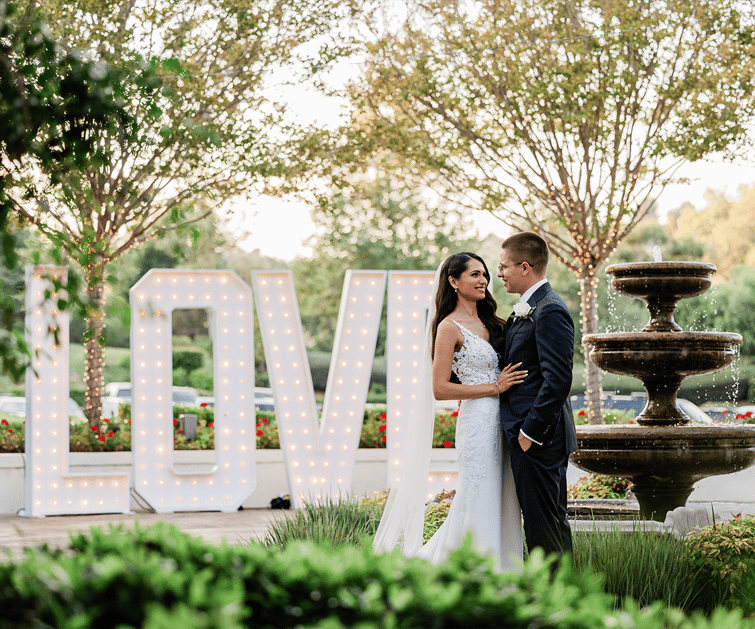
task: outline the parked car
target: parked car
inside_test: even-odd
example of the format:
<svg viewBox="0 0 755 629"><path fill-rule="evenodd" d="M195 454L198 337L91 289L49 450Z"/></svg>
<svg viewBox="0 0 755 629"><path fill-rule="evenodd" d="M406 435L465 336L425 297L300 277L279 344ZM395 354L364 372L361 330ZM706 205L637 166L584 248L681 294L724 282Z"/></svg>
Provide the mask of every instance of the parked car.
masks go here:
<svg viewBox="0 0 755 629"><path fill-rule="evenodd" d="M102 416L108 418L117 417L120 404L130 404L132 400L132 394L131 383L127 382L108 383L105 387L105 394L102 399ZM172 403L187 406L200 406L200 397L196 389L189 387L172 386Z"/></svg>
<svg viewBox="0 0 755 629"><path fill-rule="evenodd" d="M26 417L26 401L25 397L11 396L0 397L0 413L15 415L24 418ZM83 421L86 419L82 409L73 399L69 398L67 408L68 416L79 421Z"/></svg>
<svg viewBox="0 0 755 629"><path fill-rule="evenodd" d="M271 388L263 387L255 387L254 392L254 400L255 408L259 410L271 412L275 412L275 402L272 390ZM212 407L215 405L215 398L212 396L199 396L197 403L200 405L206 405Z"/></svg>
<svg viewBox="0 0 755 629"><path fill-rule="evenodd" d="M255 387L254 392L254 398L255 408L262 411L273 412L275 411L275 401L272 389L264 387Z"/></svg>
<svg viewBox="0 0 755 629"><path fill-rule="evenodd" d="M644 392L636 392L629 395L620 395L608 392L604 392L601 399L603 404L603 409L630 410L634 412L635 416L641 413L644 409L647 402L647 394ZM702 423L713 423L713 418L692 402L682 398L677 398L676 402L680 410L686 414L694 421ZM575 395L570 398L573 409L585 408L587 406L586 397L583 395Z"/></svg>
<svg viewBox="0 0 755 629"><path fill-rule="evenodd" d="M451 412L458 411L459 407L459 400L435 400L435 409L436 413L442 411L447 411Z"/></svg>
<svg viewBox="0 0 755 629"><path fill-rule="evenodd" d="M714 419L701 408L689 400L681 398L677 398L677 406L695 422L712 424Z"/></svg>

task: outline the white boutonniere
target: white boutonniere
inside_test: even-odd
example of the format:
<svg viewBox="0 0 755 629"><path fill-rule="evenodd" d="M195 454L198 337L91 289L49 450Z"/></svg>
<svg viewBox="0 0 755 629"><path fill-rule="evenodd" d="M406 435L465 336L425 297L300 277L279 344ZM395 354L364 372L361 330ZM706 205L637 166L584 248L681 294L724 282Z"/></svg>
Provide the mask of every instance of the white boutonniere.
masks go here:
<svg viewBox="0 0 755 629"><path fill-rule="evenodd" d="M535 308L530 306L527 302L519 302L514 305L514 317L522 319L529 319Z"/></svg>

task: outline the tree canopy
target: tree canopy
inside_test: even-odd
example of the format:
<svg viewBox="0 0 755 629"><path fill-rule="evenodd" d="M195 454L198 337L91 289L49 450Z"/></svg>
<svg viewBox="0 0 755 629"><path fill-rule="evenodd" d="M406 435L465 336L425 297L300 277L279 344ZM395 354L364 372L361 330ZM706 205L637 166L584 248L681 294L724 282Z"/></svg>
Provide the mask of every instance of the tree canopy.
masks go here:
<svg viewBox="0 0 755 629"><path fill-rule="evenodd" d="M596 286L598 271L618 245L647 215L653 202L681 164L715 152L734 151L746 142L747 125L753 115L755 41L753 6L733 0L483 0L469 4L431 0L420 5L392 32L385 32L371 43L363 75L351 85L355 141L365 156L389 151L401 157L401 174L405 179L429 181L435 191L463 206L492 211L514 230L529 229L543 234L555 256L578 276L581 286L583 332L597 332ZM591 366L587 376L592 421L598 420L600 381L597 367Z"/></svg>
<svg viewBox="0 0 755 629"><path fill-rule="evenodd" d="M127 133L115 128L97 138L96 149L105 158L55 177L45 168L35 171L19 168L15 178L28 201L15 209L25 220L33 224L63 253L82 268L86 292L87 400L85 411L92 424L99 422L102 373L103 316L108 265L130 249L180 225L196 223L231 196L275 187L292 188L313 165L303 155L309 142L317 145L318 130L303 127L287 116L285 105L277 95L281 84L314 80L322 64L340 56L348 46L340 33L352 10L345 0L160 0L152 4L129 0L39 0L38 9L56 38L95 63L106 63L131 78L124 86L123 101L130 118ZM206 209L205 214L192 213L201 201Z"/></svg>
<svg viewBox="0 0 755 629"><path fill-rule="evenodd" d="M445 257L465 247L471 234L471 222L457 209L437 205L437 199L395 181L383 170L363 178L353 178L349 187L339 191L321 206L314 209L312 216L317 232L308 242L314 251L312 258L296 260L292 266L299 296L303 324L309 330L311 346L323 351L331 351L345 274L348 269L434 270ZM382 325L378 341L378 355L384 350L385 330Z"/></svg>

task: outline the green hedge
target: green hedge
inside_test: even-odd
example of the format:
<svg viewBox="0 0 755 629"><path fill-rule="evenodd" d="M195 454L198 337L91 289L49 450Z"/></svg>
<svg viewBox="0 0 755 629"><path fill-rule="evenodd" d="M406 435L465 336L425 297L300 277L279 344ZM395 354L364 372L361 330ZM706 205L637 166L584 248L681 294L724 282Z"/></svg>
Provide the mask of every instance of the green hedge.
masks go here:
<svg viewBox="0 0 755 629"><path fill-rule="evenodd" d="M202 352L191 350L177 350L173 352L172 361L173 369L184 369L188 373L200 368L203 366L204 356Z"/></svg>
<svg viewBox="0 0 755 629"><path fill-rule="evenodd" d="M629 601L621 611L612 608L613 599L602 590L600 577L589 571L575 572L567 559L552 577L549 564L536 552L518 572L495 574L489 562L476 555L469 544L453 553L445 564L436 567L420 559L407 559L397 553L375 556L370 549L345 545L334 548L304 542L289 545L283 551L253 543L244 546L214 545L160 522L149 528L92 530L87 534L72 534L70 551L62 552L44 548L28 551L23 560L0 565L0 627L55 627L59 629L109 628L180 629L239 629L243 627L396 628L497 627L512 629L548 628L579 629L617 628L648 629L753 629L755 622L737 611L717 610L709 619L697 614L688 618L678 610L657 604L641 610Z"/></svg>

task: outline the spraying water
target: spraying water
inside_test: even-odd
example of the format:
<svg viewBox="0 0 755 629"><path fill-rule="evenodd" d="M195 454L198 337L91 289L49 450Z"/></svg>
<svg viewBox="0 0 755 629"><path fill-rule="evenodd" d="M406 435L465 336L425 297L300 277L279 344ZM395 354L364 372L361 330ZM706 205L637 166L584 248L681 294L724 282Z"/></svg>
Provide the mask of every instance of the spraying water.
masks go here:
<svg viewBox="0 0 755 629"><path fill-rule="evenodd" d="M653 258L654 262L662 262L662 254L660 245L655 245L653 248Z"/></svg>

